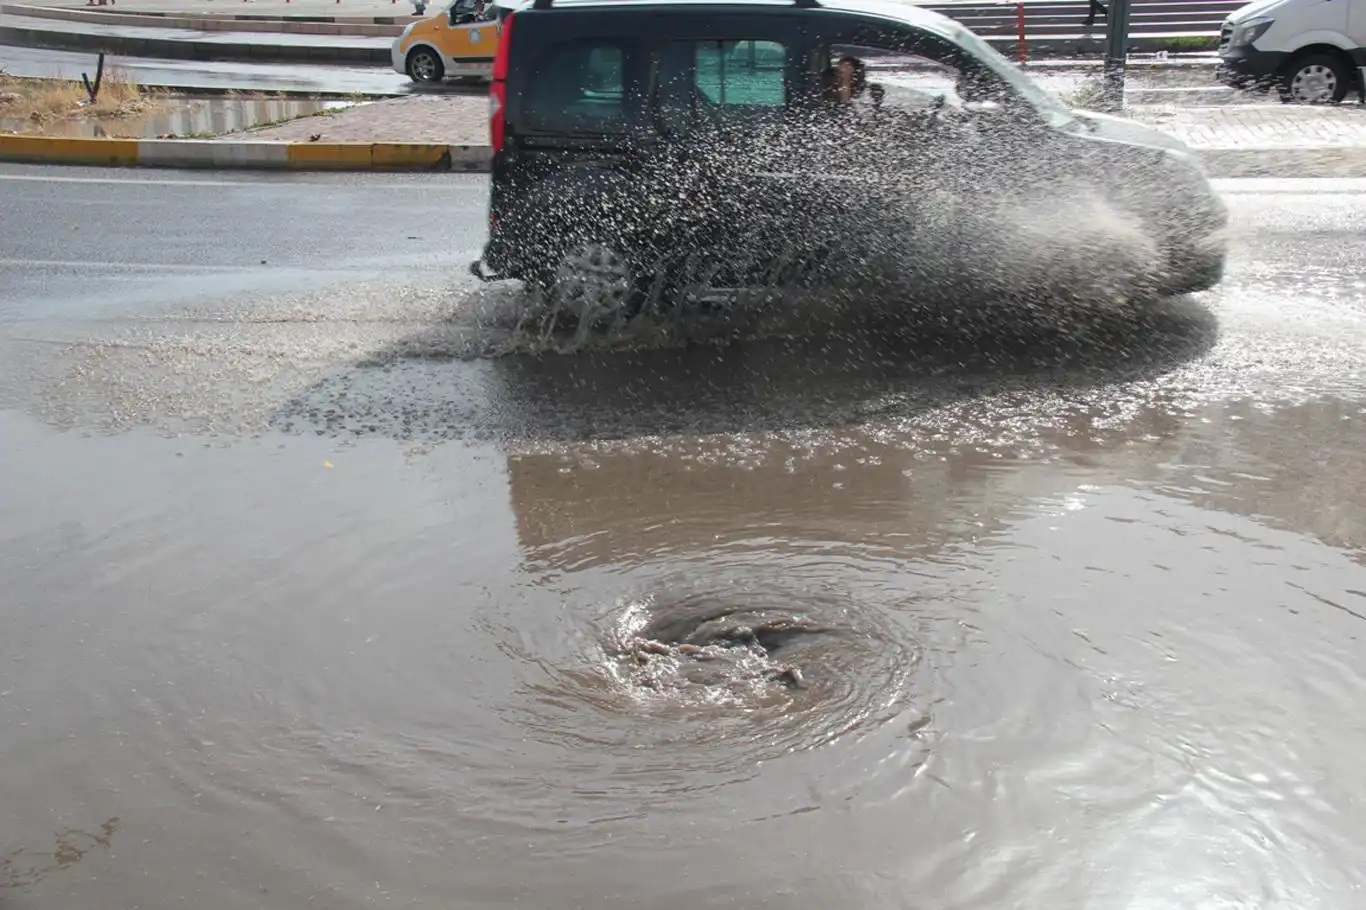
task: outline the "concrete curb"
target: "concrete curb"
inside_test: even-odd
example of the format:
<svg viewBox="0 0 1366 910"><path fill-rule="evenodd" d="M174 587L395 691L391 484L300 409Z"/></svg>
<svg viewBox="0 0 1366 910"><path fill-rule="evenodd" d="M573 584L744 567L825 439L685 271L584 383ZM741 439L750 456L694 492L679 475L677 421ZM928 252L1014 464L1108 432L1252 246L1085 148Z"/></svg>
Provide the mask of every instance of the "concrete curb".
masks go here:
<svg viewBox="0 0 1366 910"><path fill-rule="evenodd" d="M102 13L135 16L156 20L177 19L187 19L197 22L205 20L272 23L282 21L305 23L358 24L402 26L421 17L408 14L385 16L309 15L249 13L239 14L212 12L203 13L182 11L133 10L122 12L102 8L49 6L29 3L0 3L0 13L32 17L55 16L60 13Z"/></svg>
<svg viewBox="0 0 1366 910"><path fill-rule="evenodd" d="M391 65L391 53L388 47L321 45L208 42L162 38L146 38L73 32L17 26L0 26L0 44L131 57L148 57L178 60L252 62Z"/></svg>
<svg viewBox="0 0 1366 910"><path fill-rule="evenodd" d="M0 4L0 14L57 21L83 22L99 25L166 28L175 28L205 32L218 32L347 36L394 37L400 34L412 17L395 18L393 23L323 21L322 16L306 19L235 16L213 16L204 14L122 13L99 10L55 8L9 4Z"/></svg>
<svg viewBox="0 0 1366 910"><path fill-rule="evenodd" d="M322 171L429 171L488 172L491 158L490 147L427 143L359 142L299 142L188 140L76 139L10 135L0 137L0 161L46 164L191 168Z"/></svg>
<svg viewBox="0 0 1366 910"><path fill-rule="evenodd" d="M46 164L306 171L410 171L486 173L490 168L491 147L427 143L361 142L299 142L188 140L73 139L9 135L0 137L0 161ZM1211 177L1366 177L1366 147L1318 147L1298 149L1256 149L1212 148L1196 150Z"/></svg>

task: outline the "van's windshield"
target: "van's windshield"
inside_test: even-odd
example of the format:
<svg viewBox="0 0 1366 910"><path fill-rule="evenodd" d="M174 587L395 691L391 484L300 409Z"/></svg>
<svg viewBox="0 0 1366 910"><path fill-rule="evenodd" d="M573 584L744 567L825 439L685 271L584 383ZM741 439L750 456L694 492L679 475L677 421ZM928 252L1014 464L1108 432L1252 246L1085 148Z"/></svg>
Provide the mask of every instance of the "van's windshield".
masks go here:
<svg viewBox="0 0 1366 910"><path fill-rule="evenodd" d="M984 39L957 23L953 23L948 29L949 37L962 49L972 56L1014 90L1050 124L1056 128L1066 128L1076 125L1078 121L1067 106L1058 98L1043 88L1026 73L1003 56Z"/></svg>

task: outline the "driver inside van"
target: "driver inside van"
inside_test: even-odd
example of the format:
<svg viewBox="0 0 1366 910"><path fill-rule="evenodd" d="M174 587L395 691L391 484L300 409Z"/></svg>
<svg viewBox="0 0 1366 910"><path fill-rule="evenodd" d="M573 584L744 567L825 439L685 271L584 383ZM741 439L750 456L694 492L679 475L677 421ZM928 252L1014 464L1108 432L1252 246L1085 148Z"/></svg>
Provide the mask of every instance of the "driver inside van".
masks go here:
<svg viewBox="0 0 1366 910"><path fill-rule="evenodd" d="M842 57L825 71L825 93L827 102L834 106L841 106L850 103L866 90L866 64L856 57L847 55Z"/></svg>
<svg viewBox="0 0 1366 910"><path fill-rule="evenodd" d="M822 73L821 97L824 104L831 111L851 110L855 102L866 94L870 97L875 108L879 106L883 97L883 86L867 83L867 67L863 60L851 55L844 55Z"/></svg>

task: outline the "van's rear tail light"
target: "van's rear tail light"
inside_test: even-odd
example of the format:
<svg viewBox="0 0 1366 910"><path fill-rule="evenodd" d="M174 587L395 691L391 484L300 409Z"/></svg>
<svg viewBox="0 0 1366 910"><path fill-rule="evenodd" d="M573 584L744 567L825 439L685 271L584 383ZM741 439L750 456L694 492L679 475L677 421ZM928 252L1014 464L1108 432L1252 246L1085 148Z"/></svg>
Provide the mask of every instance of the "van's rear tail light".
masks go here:
<svg viewBox="0 0 1366 910"><path fill-rule="evenodd" d="M501 24L499 42L493 64L490 91L490 139L493 152L497 153L504 147L506 136L506 120L507 86L510 42L512 30L516 16L515 12L509 14Z"/></svg>
<svg viewBox="0 0 1366 910"><path fill-rule="evenodd" d="M517 13L513 12L508 14L501 24L498 44L493 65L492 79L496 81L504 81L508 78L509 50L511 36Z"/></svg>
<svg viewBox="0 0 1366 910"><path fill-rule="evenodd" d="M505 143L506 123L505 113L506 95L506 82L493 82L490 89L490 135L492 150L496 152L501 151Z"/></svg>

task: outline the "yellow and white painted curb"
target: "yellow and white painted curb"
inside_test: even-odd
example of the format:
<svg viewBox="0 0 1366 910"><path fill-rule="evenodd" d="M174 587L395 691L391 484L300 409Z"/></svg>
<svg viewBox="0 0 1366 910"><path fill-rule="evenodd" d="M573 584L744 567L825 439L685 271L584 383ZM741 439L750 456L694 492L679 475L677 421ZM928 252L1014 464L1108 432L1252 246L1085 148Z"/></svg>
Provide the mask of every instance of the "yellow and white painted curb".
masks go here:
<svg viewBox="0 0 1366 910"><path fill-rule="evenodd" d="M492 154L490 147L421 143L363 142L304 142L50 138L21 135L0 135L0 161L76 165L190 168L362 171L375 170L483 172L488 170Z"/></svg>

